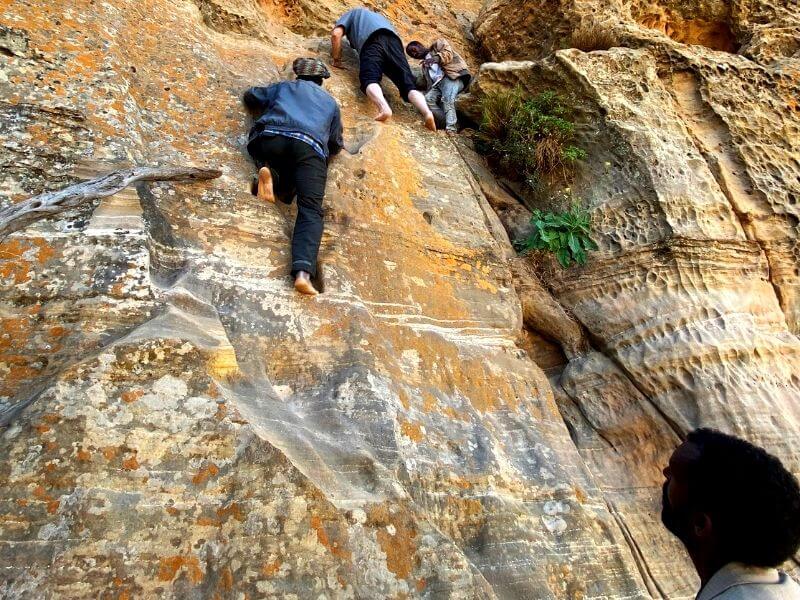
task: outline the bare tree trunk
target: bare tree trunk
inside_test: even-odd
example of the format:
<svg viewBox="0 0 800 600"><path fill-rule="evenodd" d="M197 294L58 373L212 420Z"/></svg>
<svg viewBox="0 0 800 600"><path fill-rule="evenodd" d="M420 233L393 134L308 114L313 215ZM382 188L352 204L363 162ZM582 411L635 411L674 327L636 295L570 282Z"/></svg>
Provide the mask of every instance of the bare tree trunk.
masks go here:
<svg viewBox="0 0 800 600"><path fill-rule="evenodd" d="M184 181L216 179L222 175L221 170L192 167L163 166L165 167L137 167L113 172L98 178L73 185L62 190L42 194L0 210L0 241L12 233L21 229L38 220L58 214L92 200L112 195L139 181Z"/></svg>

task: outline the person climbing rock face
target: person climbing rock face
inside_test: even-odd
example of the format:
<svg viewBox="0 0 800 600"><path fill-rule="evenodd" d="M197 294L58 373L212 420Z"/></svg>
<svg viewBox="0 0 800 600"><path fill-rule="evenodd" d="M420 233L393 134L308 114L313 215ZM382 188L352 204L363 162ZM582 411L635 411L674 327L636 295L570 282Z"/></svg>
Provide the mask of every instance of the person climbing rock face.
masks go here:
<svg viewBox="0 0 800 600"><path fill-rule="evenodd" d="M386 121L392 116L392 111L379 84L384 74L397 86L403 100L412 104L422 116L427 128L436 131L435 119L426 102L424 95L416 89L416 82L404 53L401 39L388 19L381 15L365 8L358 8L347 12L338 20L332 34L331 40L332 64L341 68L342 37L346 36L350 44L359 54L359 76L361 89L376 106L379 112L375 120Z"/></svg>
<svg viewBox="0 0 800 600"><path fill-rule="evenodd" d="M276 197L287 204L297 195L297 215L292 238L292 274L295 280L295 288L301 293L314 295L318 293L311 281L316 271L317 257L323 230L323 215L322 204L326 186L328 159L343 148L341 115L338 104L322 87L323 80L331 75L322 61L312 58L298 58L292 64L297 80L280 82L266 87L253 87L244 94L244 102L249 109L259 115L250 133L247 149L258 168L257 196L264 201L274 202Z"/></svg>
<svg viewBox="0 0 800 600"><path fill-rule="evenodd" d="M664 526L684 544L703 584L696 600L800 600L800 586L776 567L792 557L800 545L800 489L796 478L773 456L746 441L709 429L699 429L690 433L684 443L676 449L664 471L665 480L662 498L662 519Z"/></svg>
<svg viewBox="0 0 800 600"><path fill-rule="evenodd" d="M426 46L418 41L412 41L406 47L407 54L413 58L420 60L420 65L422 69L426 84L426 91L425 98L430 109L435 110L441 104L445 114L446 129L447 133L456 133L458 124L455 103L456 97L468 87L472 77L464 60L458 53L454 51L450 43L444 39L436 39L431 46Z"/></svg>

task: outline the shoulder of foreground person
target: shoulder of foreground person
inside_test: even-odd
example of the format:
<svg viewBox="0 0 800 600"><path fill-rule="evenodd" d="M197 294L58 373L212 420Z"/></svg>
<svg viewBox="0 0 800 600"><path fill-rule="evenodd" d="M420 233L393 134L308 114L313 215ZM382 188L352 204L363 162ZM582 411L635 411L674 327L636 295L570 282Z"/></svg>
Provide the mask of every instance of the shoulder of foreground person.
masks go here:
<svg viewBox="0 0 800 600"><path fill-rule="evenodd" d="M731 563L715 574L697 596L697 600L800 600L800 586L789 575L776 569L752 567L736 563Z"/></svg>

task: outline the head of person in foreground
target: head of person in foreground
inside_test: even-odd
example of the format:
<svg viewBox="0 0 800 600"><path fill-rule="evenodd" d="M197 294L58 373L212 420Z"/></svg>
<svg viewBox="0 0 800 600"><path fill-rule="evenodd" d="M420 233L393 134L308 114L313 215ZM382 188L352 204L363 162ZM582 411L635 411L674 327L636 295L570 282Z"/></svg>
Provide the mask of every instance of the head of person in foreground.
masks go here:
<svg viewBox="0 0 800 600"><path fill-rule="evenodd" d="M800 487L797 480L776 457L746 441L711 429L697 429L689 434L684 442L674 451L664 472L666 480L663 486L662 519L664 526L683 543L704 583L720 569L730 563L740 563L747 566L767 568L776 567L794 555L800 545Z"/></svg>

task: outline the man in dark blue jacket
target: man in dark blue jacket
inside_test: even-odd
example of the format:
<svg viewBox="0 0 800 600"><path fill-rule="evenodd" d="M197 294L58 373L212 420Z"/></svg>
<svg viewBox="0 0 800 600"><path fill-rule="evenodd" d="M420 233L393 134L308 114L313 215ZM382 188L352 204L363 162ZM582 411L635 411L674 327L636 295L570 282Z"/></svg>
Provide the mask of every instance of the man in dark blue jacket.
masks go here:
<svg viewBox="0 0 800 600"><path fill-rule="evenodd" d="M295 288L301 293L314 295L318 293L310 281L315 276L317 257L323 230L323 216L322 203L326 187L328 157L343 149L341 114L338 104L322 87L322 80L331 76L323 62L312 58L298 58L292 63L297 80L280 82L266 87L253 87L245 93L244 102L249 109L260 114L249 136L248 151L259 168L258 185L258 198L274 203L275 197L289 204L296 193L298 210L292 240L292 274L295 279Z"/></svg>

